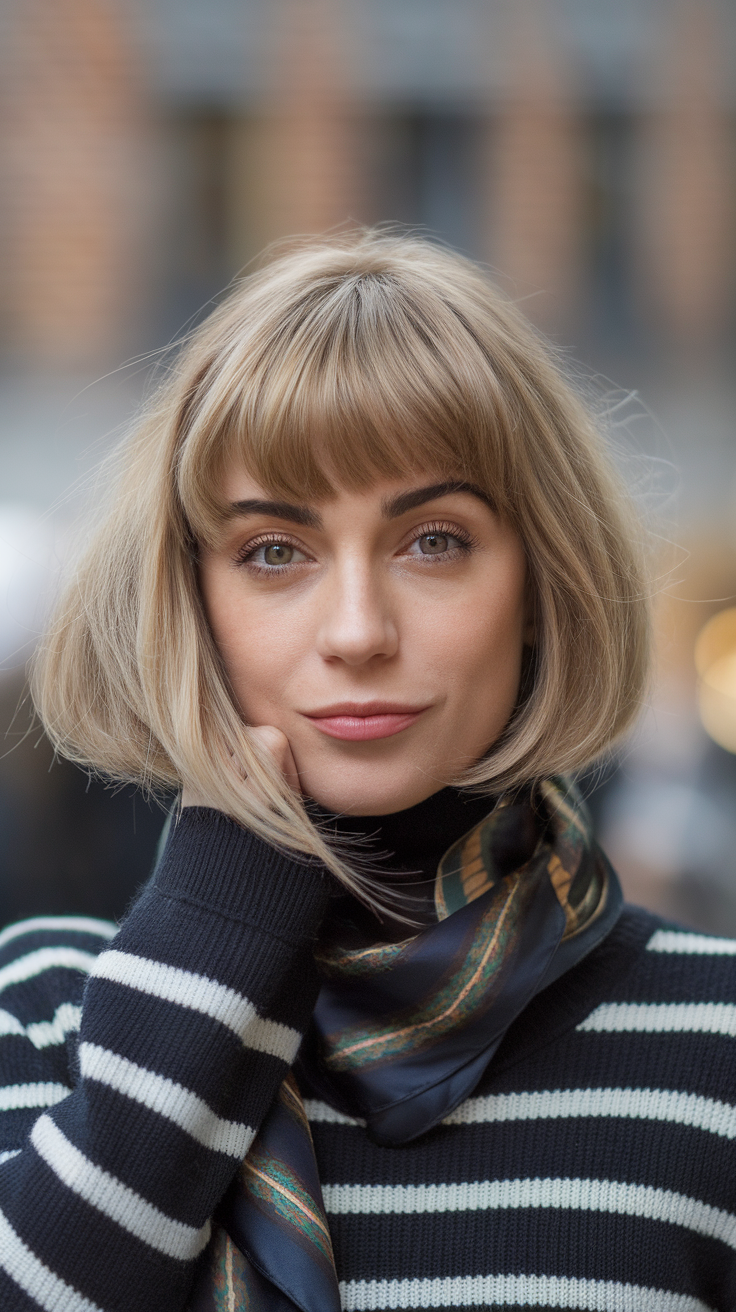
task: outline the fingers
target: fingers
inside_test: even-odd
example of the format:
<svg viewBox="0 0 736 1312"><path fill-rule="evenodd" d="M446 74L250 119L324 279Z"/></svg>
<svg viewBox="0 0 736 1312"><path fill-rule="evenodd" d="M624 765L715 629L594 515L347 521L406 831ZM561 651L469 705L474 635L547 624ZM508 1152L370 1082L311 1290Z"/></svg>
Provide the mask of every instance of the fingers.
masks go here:
<svg viewBox="0 0 736 1312"><path fill-rule="evenodd" d="M279 771L286 779L290 787L297 793L301 792L299 778L289 741L285 734L274 726L259 726L251 729L251 734L269 754L275 762ZM187 785L183 788L181 803L182 808L194 806L209 806L213 804L191 786ZM243 785L247 787L247 779Z"/></svg>
<svg viewBox="0 0 736 1312"><path fill-rule="evenodd" d="M274 759L280 771L284 776L292 789L297 792L301 792L299 778L289 740L283 732L273 726L259 726L252 729L251 733L266 749Z"/></svg>

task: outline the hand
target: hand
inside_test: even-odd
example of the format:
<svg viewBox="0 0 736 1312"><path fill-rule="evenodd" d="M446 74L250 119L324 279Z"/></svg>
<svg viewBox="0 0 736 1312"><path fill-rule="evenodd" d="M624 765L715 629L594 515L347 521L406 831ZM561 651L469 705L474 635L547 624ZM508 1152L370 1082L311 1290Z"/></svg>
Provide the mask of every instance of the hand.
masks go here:
<svg viewBox="0 0 736 1312"><path fill-rule="evenodd" d="M273 758L292 789L297 793L301 792L298 774L289 741L285 734L274 726L259 726L251 730L252 736L257 739ZM202 796L198 795L194 789L185 786L182 793L181 808L193 806L208 806L212 804Z"/></svg>

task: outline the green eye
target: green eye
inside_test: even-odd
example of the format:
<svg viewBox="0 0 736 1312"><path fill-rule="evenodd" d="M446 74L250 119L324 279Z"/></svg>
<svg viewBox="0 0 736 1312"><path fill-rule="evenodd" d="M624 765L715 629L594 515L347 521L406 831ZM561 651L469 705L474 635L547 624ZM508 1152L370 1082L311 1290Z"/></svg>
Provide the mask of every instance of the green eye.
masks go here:
<svg viewBox="0 0 736 1312"><path fill-rule="evenodd" d="M294 549L291 545L283 543L272 543L267 545L263 549L263 557L265 565L278 566L291 563L294 553Z"/></svg>
<svg viewBox="0 0 736 1312"><path fill-rule="evenodd" d="M447 551L449 547L449 539L447 535L439 533L424 534L419 540L419 546L421 554L432 555L441 554Z"/></svg>

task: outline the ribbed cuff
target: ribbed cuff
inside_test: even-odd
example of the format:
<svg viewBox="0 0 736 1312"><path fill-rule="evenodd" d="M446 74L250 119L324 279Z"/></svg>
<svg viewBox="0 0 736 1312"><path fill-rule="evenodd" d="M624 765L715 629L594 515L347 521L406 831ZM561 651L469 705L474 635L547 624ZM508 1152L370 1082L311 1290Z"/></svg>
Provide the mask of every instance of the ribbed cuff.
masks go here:
<svg viewBox="0 0 736 1312"><path fill-rule="evenodd" d="M153 881L163 894L193 901L221 914L253 924L282 938L300 941L316 932L336 883L320 865L301 863L296 856L285 855L217 810L204 807L187 807L173 824Z"/></svg>

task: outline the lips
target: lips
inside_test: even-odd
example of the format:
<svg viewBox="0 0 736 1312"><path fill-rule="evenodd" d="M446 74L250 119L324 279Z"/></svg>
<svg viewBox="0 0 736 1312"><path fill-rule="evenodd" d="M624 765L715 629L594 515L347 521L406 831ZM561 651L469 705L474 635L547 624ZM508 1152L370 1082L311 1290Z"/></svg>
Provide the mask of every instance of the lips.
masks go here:
<svg viewBox="0 0 736 1312"><path fill-rule="evenodd" d="M328 736L346 741L369 741L393 736L414 724L428 707L413 707L402 704L382 702L342 703L326 707L316 711L303 713L319 730Z"/></svg>

